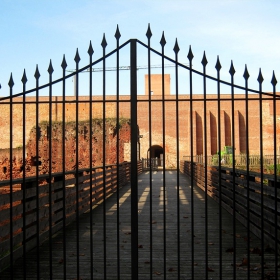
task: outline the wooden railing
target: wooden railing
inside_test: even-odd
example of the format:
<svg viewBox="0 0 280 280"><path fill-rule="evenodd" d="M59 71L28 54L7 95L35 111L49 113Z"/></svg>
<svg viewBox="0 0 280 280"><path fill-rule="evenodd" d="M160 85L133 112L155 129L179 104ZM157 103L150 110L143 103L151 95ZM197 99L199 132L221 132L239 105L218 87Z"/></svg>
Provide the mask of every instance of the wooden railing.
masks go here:
<svg viewBox="0 0 280 280"><path fill-rule="evenodd" d="M29 177L24 179L15 179L10 184L10 180L4 181L0 181L0 193L1 197L0 202L0 261L1 265L0 270L2 270L9 264L11 248L11 239L12 237L13 257L14 261L23 254L23 250L28 251L36 246L39 237L39 244L49 238L50 223L52 228L52 234L63 228L64 220L66 225L76 219L77 213L82 214L93 206L101 203L104 199L104 181L105 185L106 198L116 191L118 186L120 187L126 184L130 181L130 163L126 162L119 165L119 176L117 179L117 165L106 165L104 171L102 166L80 170L67 171L65 174L61 173L48 174L39 176L39 185L36 177ZM138 172L142 173L142 166L140 162L138 165ZM12 193L10 197L10 190L12 186ZM10 200L12 196L12 209ZM77 191L78 193L78 206L77 203ZM13 220L12 226L9 222ZM51 177L51 183L48 182ZM92 196L92 204L90 199Z"/></svg>
<svg viewBox="0 0 280 280"><path fill-rule="evenodd" d="M273 170L274 164L275 164L274 159L274 155L264 155L261 162L261 158L260 155L250 155L249 154L248 159L246 154L242 154L238 155L235 155L234 163L236 167L245 169L247 165L247 158L249 167L250 168L255 170L260 169L261 164L263 164L265 170L269 170L267 171ZM205 155L197 155L193 156L192 161L198 163L204 164L206 160L207 165L216 166L219 164L219 155L217 154L213 154L215 155L207 156L205 160ZM221 156L221 165L223 166L232 167L233 165L233 158L231 154L225 154ZM191 157L189 156L183 156L183 160L191 162ZM280 155L277 155L276 159L276 164L280 164Z"/></svg>
<svg viewBox="0 0 280 280"><path fill-rule="evenodd" d="M180 161L180 171L189 177L193 176L194 181L198 187L207 192L208 195L218 202L221 194L221 201L222 207L232 214L235 208L235 216L245 227L249 218L250 231L260 238L264 235L264 241L273 248L276 241L278 245L278 253L280 253L280 239L276 237L280 235L280 177L275 183L275 176L268 174L262 174L255 172L249 172L249 177L246 170L236 169L234 173L232 168L222 166L220 172L218 167L210 166L207 167L207 184L205 181L205 165L200 163L193 162L193 172L191 172L191 162L187 161ZM233 195L235 189L235 198L233 201ZM261 185L261 178L264 180ZM249 195L247 193L249 187ZM277 223L275 221L276 217Z"/></svg>

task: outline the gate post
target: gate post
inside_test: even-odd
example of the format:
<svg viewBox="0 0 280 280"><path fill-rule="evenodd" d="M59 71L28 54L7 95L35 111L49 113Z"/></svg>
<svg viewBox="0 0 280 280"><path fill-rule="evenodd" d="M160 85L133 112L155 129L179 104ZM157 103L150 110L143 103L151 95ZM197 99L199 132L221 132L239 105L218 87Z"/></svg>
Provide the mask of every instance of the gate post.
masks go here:
<svg viewBox="0 0 280 280"><path fill-rule="evenodd" d="M133 38L130 42L130 83L131 105L131 167L131 269L132 279L138 279L138 179L137 156L138 130L137 123L137 40Z"/></svg>

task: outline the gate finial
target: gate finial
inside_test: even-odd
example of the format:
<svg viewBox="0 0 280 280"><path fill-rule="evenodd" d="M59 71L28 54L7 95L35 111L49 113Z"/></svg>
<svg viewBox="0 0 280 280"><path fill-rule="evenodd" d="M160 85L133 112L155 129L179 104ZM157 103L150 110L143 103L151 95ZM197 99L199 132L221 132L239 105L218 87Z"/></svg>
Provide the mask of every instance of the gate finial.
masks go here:
<svg viewBox="0 0 280 280"><path fill-rule="evenodd" d="M271 84L275 87L277 83L277 79L276 79L274 71L273 72L273 76L272 77Z"/></svg>
<svg viewBox="0 0 280 280"><path fill-rule="evenodd" d="M94 52L94 49L93 51L91 40L90 42L90 46L89 44L88 52L89 56L92 56Z"/></svg>
<svg viewBox="0 0 280 280"><path fill-rule="evenodd" d="M264 80L262 74L261 69L260 67L259 74L257 80L259 83L259 84L263 84L262 83Z"/></svg>
<svg viewBox="0 0 280 280"><path fill-rule="evenodd" d="M148 28L146 34L146 35L149 40L152 36L152 33L150 28L150 24L148 24Z"/></svg>
<svg viewBox="0 0 280 280"><path fill-rule="evenodd" d="M118 41L119 40L121 36L118 25L117 24L117 28L115 33L115 37Z"/></svg>
<svg viewBox="0 0 280 280"><path fill-rule="evenodd" d="M24 72L21 80L24 85L26 84L28 80L27 79L26 72L24 68Z"/></svg>
<svg viewBox="0 0 280 280"><path fill-rule="evenodd" d="M222 67L220 63L219 56L217 56L217 61L215 67L218 72L220 71Z"/></svg>
<svg viewBox="0 0 280 280"><path fill-rule="evenodd" d="M175 45L173 49L176 55L180 50L177 39L176 37Z"/></svg>
<svg viewBox="0 0 280 280"><path fill-rule="evenodd" d="M248 80L250 76L248 70L247 69L247 65L245 65L245 68L243 76L246 81Z"/></svg>
<svg viewBox="0 0 280 280"><path fill-rule="evenodd" d="M38 64L37 63L36 68L34 76L36 79L37 81L40 77L40 73L38 68Z"/></svg>
<svg viewBox="0 0 280 280"><path fill-rule="evenodd" d="M8 84L11 89L14 85L13 76L12 78L12 74L11 72L10 78ZM0 87L1 89L1 84Z"/></svg>
<svg viewBox="0 0 280 280"><path fill-rule="evenodd" d="M164 47L166 43L165 36L164 37L164 32L163 30L162 36L160 42L161 46Z"/></svg>
<svg viewBox="0 0 280 280"><path fill-rule="evenodd" d="M76 54L74 60L76 63L79 63L80 59L79 52L78 53L78 49L77 47Z"/></svg>
<svg viewBox="0 0 280 280"><path fill-rule="evenodd" d="M48 73L51 74L52 74L54 70L52 65L52 61L50 60L49 66L48 69Z"/></svg>
<svg viewBox="0 0 280 280"><path fill-rule="evenodd" d="M190 66L191 64L191 62L194 57L191 47L191 44L189 47L189 51L187 56L190 62Z"/></svg>
<svg viewBox="0 0 280 280"><path fill-rule="evenodd" d="M105 32L103 35L103 39L101 45L104 49L106 48L107 44L105 36Z"/></svg>
<svg viewBox="0 0 280 280"><path fill-rule="evenodd" d="M205 52L204 50L203 58L201 62L204 67L206 67L206 66L208 63Z"/></svg>
<svg viewBox="0 0 280 280"><path fill-rule="evenodd" d="M231 75L232 77L235 73L235 71L232 60L231 63L231 64L229 72Z"/></svg>
<svg viewBox="0 0 280 280"><path fill-rule="evenodd" d="M61 66L64 70L66 69L67 65L65 57L65 55L63 55L63 58Z"/></svg>

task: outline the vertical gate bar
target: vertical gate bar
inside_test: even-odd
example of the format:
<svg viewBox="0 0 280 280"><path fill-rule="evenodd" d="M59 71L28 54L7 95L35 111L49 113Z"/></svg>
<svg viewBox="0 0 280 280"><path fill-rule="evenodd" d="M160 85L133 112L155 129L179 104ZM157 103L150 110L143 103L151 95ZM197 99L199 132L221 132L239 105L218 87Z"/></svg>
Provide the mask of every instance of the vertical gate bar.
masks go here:
<svg viewBox="0 0 280 280"><path fill-rule="evenodd" d="M107 265L106 261L107 257L106 252L106 203L106 68L105 49L107 44L106 42L105 35L104 33L102 44L101 44L103 48L103 67L102 71L103 91L103 104L102 102L103 108L103 157L102 161L103 167L103 247L104 253L103 257L104 269L104 279L107 279Z"/></svg>
<svg viewBox="0 0 280 280"><path fill-rule="evenodd" d="M137 162L137 143L138 139L137 116L137 39L131 39L130 44L130 76L131 108L131 273L132 279L138 280L138 185Z"/></svg>
<svg viewBox="0 0 280 280"><path fill-rule="evenodd" d="M89 118L89 159L90 179L90 269L91 279L93 279L93 217L92 212L93 202L92 204L93 196L92 194L93 190L92 185L93 181L92 164L92 159L93 161L92 154L92 147L93 149L92 140L92 126L93 128L92 120L93 116L92 115L92 102L93 104L92 95L92 59L93 51L92 46L90 41L90 45L88 50L89 58L90 71L89 72L89 95L90 99L89 108L90 113Z"/></svg>
<svg viewBox="0 0 280 280"><path fill-rule="evenodd" d="M180 279L181 268L180 267L180 261L181 256L180 251L180 191L179 170L179 111L178 106L179 108L178 98L179 92L178 85L179 87L178 76L178 53L180 49L179 48L177 39L176 37L176 42L174 47L175 57L175 63L176 61L175 68L175 83L176 103L176 107L175 111L176 117L176 161L177 167L176 165L177 173L177 252L178 272L178 279Z"/></svg>
<svg viewBox="0 0 280 280"><path fill-rule="evenodd" d="M22 139L23 147L23 156L22 154L23 160L23 179L22 183L23 199L23 269L24 279L28 278L27 277L26 264L26 171L25 167L26 149L26 141L25 137L26 133L26 92L25 94L26 88L26 84L27 80L25 71L24 69L23 79L22 77L23 89L23 119L22 117L23 125L23 141Z"/></svg>
<svg viewBox="0 0 280 280"><path fill-rule="evenodd" d="M12 162L13 154L13 89L12 89L14 84L13 79L11 74L9 83L10 91L10 118L10 152L9 150L10 156L10 163L9 161L10 169L10 231L11 235L10 240L10 266L11 268L14 262L13 237L13 171L12 173L13 167L13 160ZM13 269L11 269L11 279L13 279Z"/></svg>
<svg viewBox="0 0 280 280"><path fill-rule="evenodd" d="M75 72L76 81L75 88L76 98L75 103L76 107L75 118L76 127L75 131L76 135L76 168L75 172L76 180L76 267L77 279L79 279L80 275L80 270L79 265L80 261L79 248L79 71L78 73L79 66L78 66L80 59L78 52L78 48L75 56L76 68Z"/></svg>
<svg viewBox="0 0 280 280"><path fill-rule="evenodd" d="M248 82L249 74L247 70L247 66L245 66L244 79L245 77L245 118L246 128L245 132L246 136L246 169L247 193L246 201L247 205L246 204L247 210L247 261L248 259L247 268L247 278L250 279L250 195L249 178L250 174L249 169L250 171L249 152L249 117L248 113L249 108L248 97Z"/></svg>
<svg viewBox="0 0 280 280"><path fill-rule="evenodd" d="M236 189L235 182L235 125L234 112L235 108L234 93L234 76L235 70L233 64L233 62L231 62L231 67L229 72L231 76L231 103L232 117L231 115L232 121L232 128L231 126L232 132L232 155L233 163L232 161L233 175L233 183L232 181L233 187L233 276L235 280L236 278L236 211L235 190Z"/></svg>
<svg viewBox="0 0 280 280"><path fill-rule="evenodd" d="M37 258L36 262L37 266L37 278L40 279L40 263L39 244L40 246L39 234L40 230L39 225L39 206L40 208L39 201L39 140L40 136L39 119L39 88L38 90L39 84L39 79L40 75L39 73L38 66L37 64L35 75L34 74L36 81L36 163L37 161L36 168L36 252Z"/></svg>
<svg viewBox="0 0 280 280"><path fill-rule="evenodd" d="M165 164L166 160L165 155L166 150L165 147L166 143L165 136L165 81L164 77L165 73L164 68L164 49L166 42L164 36L164 32L163 32L161 41L162 51L161 57L162 59L162 70L161 68L162 74L162 124L162 129L163 133L162 138L163 136L163 239L164 245L163 243L164 249L164 276L164 280L166 280L166 246L166 196L166 173L165 175L166 169Z"/></svg>
<svg viewBox="0 0 280 280"><path fill-rule="evenodd" d="M193 90L192 61L193 57L194 57L190 45L188 55L190 71L189 69L190 92L190 153L191 159L190 158L191 167L190 165L191 179L191 274L193 280L194 278L194 165L193 158L194 154L193 149L193 133Z"/></svg>
<svg viewBox="0 0 280 280"><path fill-rule="evenodd" d="M260 126L260 166L261 186L261 252L264 252L264 218L263 220L264 214L264 177L263 172L264 174L263 157L263 116L262 112L263 108L262 99L262 86L263 78L261 72L261 68L258 76L259 88L259 106ZM265 262L264 257L264 253L262 253L261 256L261 279L264 279L264 268Z"/></svg>
<svg viewBox="0 0 280 280"><path fill-rule="evenodd" d="M277 128L276 107L276 87L277 81L275 77L274 70L273 72L273 76L272 80L273 88L273 129L274 133L273 137L274 147L274 198L275 206L274 204L275 210L274 218L275 230L274 234L275 236L275 243L274 247L275 253L275 279L278 279L278 230L276 225L278 225L277 219L278 217L277 218L278 205L277 207L278 202L277 200L278 196L277 191L278 193L277 184Z"/></svg>
<svg viewBox="0 0 280 280"><path fill-rule="evenodd" d="M52 74L53 70L51 65L51 61L50 60L50 65L48 70L49 74L49 241L50 239L49 246L49 268L50 276L51 278L53 274L52 271L53 271L52 264L53 257L52 250L53 248L51 240L52 238L52 179L51 175L52 161L52 111L51 113L52 107Z"/></svg>
<svg viewBox="0 0 280 280"><path fill-rule="evenodd" d="M217 75L217 91L218 97L217 101L218 113L218 164L219 168L218 172L219 198L219 275L220 280L222 280L222 262L223 264L222 257L222 197L221 174L221 106L220 85L220 73L221 65L218 56L216 65Z"/></svg>
<svg viewBox="0 0 280 280"><path fill-rule="evenodd" d="M150 202L149 207L150 205L150 211L149 215L150 219L150 236L149 234L150 240L150 277L152 280L153 266L153 234L152 227L153 223L152 222L153 218L152 211L153 201L152 196L153 198L152 177L152 164L151 159L152 135L152 108L151 103L152 105L151 96L151 59L150 42L151 34L150 29L150 25L149 25L147 34L148 40L148 99L149 97L148 106L148 110L149 114L148 118L149 126L149 140L150 160L149 158L150 164L149 180L150 190L149 196L150 198Z"/></svg>
<svg viewBox="0 0 280 280"><path fill-rule="evenodd" d="M206 93L207 95L206 84L206 68L207 60L204 51L203 61L202 59L203 69L203 85L204 105L204 155L205 159L204 166L204 172L205 180L204 178L205 184L205 218L205 271L206 279L208 279L208 184L207 180L208 176L207 171L208 165L207 161L208 157L207 144L207 111L206 113L207 107L207 98Z"/></svg>
<svg viewBox="0 0 280 280"><path fill-rule="evenodd" d="M65 54L61 65L63 69L62 91L62 146L62 175L63 179L62 183L63 193L63 261L63 272L64 280L66 280L66 262L67 264L66 257L66 193L65 174L66 170L65 169L66 146L66 138L65 140L66 134L65 130L66 112L66 82L65 76L66 74L66 70L67 64L65 58Z"/></svg>
<svg viewBox="0 0 280 280"><path fill-rule="evenodd" d="M119 40L121 35L120 34L118 26L115 34L117 51L116 56L116 93L117 97L116 110L116 114L117 120L116 118L117 136L116 146L117 168L117 276L118 280L120 280L120 212L119 214L120 206L120 195L119 191L120 187L120 168L119 163L120 165L119 158L120 151L119 148L120 142L119 135L120 121L119 116L120 112L119 103L119 79L120 81L119 74Z"/></svg>

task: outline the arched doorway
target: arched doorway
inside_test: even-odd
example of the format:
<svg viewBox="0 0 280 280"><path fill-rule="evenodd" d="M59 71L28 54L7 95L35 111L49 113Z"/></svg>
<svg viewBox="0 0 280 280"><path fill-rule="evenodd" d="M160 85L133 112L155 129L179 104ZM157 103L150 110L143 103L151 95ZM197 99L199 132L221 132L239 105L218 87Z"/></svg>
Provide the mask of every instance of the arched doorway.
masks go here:
<svg viewBox="0 0 280 280"><path fill-rule="evenodd" d="M157 159L157 165L159 166L163 166L163 148L161 146L157 145L154 145L150 147L147 152L147 158L156 159Z"/></svg>

